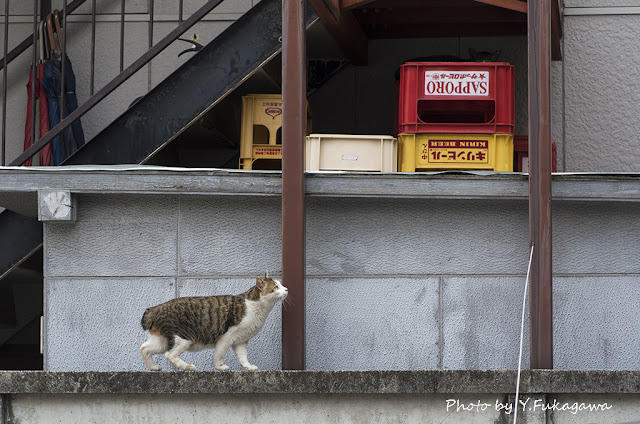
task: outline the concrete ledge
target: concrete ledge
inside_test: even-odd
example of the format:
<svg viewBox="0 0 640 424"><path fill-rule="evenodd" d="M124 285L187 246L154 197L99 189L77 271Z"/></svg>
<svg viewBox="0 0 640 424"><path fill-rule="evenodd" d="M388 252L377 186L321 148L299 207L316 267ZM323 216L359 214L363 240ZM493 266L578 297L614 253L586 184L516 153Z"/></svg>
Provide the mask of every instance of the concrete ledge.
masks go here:
<svg viewBox="0 0 640 424"><path fill-rule="evenodd" d="M115 165L110 166L18 167L0 167L0 206L24 215L37 216L37 192L44 190L65 190L75 193L148 194L232 195L251 196L281 196L281 171L255 171L159 167L136 165ZM521 173L498 173L491 171L473 171L467 172L418 173L310 172L305 174L307 195L311 197L356 197L389 198L508 200L528 200L528 175ZM600 174L553 174L553 200L558 201L640 202L640 173Z"/></svg>
<svg viewBox="0 0 640 424"><path fill-rule="evenodd" d="M252 372L68 372L0 371L0 394L62 394L69 393L104 394L165 394L176 393L221 394L225 393L320 394L326 393L355 394L502 394L515 392L517 372L513 370L480 370L434 371L274 371ZM522 372L520 393L624 394L640 393L640 371L569 371L527 370Z"/></svg>

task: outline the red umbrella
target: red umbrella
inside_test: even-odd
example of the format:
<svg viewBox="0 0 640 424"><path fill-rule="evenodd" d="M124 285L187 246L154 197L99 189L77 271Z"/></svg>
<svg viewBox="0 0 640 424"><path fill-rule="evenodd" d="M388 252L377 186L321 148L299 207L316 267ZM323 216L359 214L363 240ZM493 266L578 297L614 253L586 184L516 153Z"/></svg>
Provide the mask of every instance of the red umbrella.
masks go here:
<svg viewBox="0 0 640 424"><path fill-rule="evenodd" d="M48 102L43 88L41 84L41 80L44 73L44 63L39 63L36 68L37 72L35 83L36 99L38 99L39 113L39 136L41 137L49 131L48 106ZM32 118L31 114L32 108L32 95L33 69L31 69L27 86L28 101L27 102L27 116L25 128L24 150L30 147L32 143L31 136L31 132ZM48 144L40 152L40 166L51 166L51 148ZM32 166L32 159L30 158L25 162L24 166Z"/></svg>
<svg viewBox="0 0 640 424"><path fill-rule="evenodd" d="M25 127L24 150L26 150L30 147L32 142L31 137L32 115L32 98L31 91L33 80L33 67L31 67L29 75L29 79L27 85L28 100L27 101L27 113ZM32 158L29 158L24 164L24 166L32 166Z"/></svg>
<svg viewBox="0 0 640 424"><path fill-rule="evenodd" d="M32 143L31 137L32 115L32 84L34 84L35 90L35 98L38 99L39 117L39 136L41 137L49 131L48 102L44 88L41 82L44 76L44 68L45 50L44 39L42 36L42 29L40 26L39 37L42 44L40 44L40 61L36 68L36 74L34 82L33 67L30 69L29 80L27 84L27 92L28 96L27 103L27 114L25 128L24 150L30 147ZM40 166L48 166L52 165L52 153L50 143L40 151ZM31 158L25 162L24 166L32 166Z"/></svg>

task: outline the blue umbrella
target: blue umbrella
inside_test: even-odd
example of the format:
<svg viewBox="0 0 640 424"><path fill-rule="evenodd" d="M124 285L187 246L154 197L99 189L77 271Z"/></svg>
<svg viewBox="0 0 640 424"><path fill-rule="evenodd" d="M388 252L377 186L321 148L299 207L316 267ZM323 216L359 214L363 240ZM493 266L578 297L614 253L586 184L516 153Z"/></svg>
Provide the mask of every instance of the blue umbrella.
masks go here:
<svg viewBox="0 0 640 424"><path fill-rule="evenodd" d="M76 81L72 66L69 57L65 53L65 73L64 77L65 83L65 92L64 115L65 117L78 108L77 96L75 92L76 88ZM85 139L80 119L78 119L72 123L71 127L72 136L74 143L73 150L69 151L70 155L85 144Z"/></svg>
<svg viewBox="0 0 640 424"><path fill-rule="evenodd" d="M55 127L60 121L59 109L53 77L55 64L51 62L54 60L45 61L44 75L42 82L48 102L48 111L50 128ZM52 155L53 165L60 165L66 157L64 153L61 138L58 134L51 142L52 150ZM59 61L56 61L59 66Z"/></svg>
<svg viewBox="0 0 640 424"><path fill-rule="evenodd" d="M54 92L59 106L62 98L61 87L62 78L61 77L61 63L60 56L54 54L51 60L52 68L52 77ZM70 126L69 126L63 130L61 140L63 160L67 159L72 154L76 151L75 142L72 130ZM63 112L63 117L68 116L67 110L68 108L65 104ZM59 108L57 112L59 115ZM65 103L66 101L66 95L65 97Z"/></svg>

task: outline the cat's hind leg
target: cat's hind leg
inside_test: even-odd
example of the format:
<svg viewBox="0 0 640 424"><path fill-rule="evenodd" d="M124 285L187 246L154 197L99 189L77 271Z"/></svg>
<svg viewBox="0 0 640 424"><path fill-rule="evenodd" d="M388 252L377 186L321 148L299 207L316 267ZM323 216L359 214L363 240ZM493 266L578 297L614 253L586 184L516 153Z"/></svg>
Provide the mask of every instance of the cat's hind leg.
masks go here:
<svg viewBox="0 0 640 424"><path fill-rule="evenodd" d="M243 342L245 343L240 343L233 345L233 349L240 364L247 370L252 371L258 370L258 367L249 363L247 356L247 342Z"/></svg>
<svg viewBox="0 0 640 424"><path fill-rule="evenodd" d="M142 344L140 348L143 359L147 367L152 371L157 371L161 370L161 366L154 363L153 359L153 355L161 353L166 352L168 345L167 340L162 336L156 333L150 333L148 340Z"/></svg>
<svg viewBox="0 0 640 424"><path fill-rule="evenodd" d="M178 368L183 370L190 371L196 370L196 367L192 364L188 364L181 359L179 356L187 350L188 350L192 343L191 341L182 338L176 335L174 338L174 344L171 350L167 351L165 354L165 356L169 362L170 362Z"/></svg>
<svg viewBox="0 0 640 424"><path fill-rule="evenodd" d="M231 346L232 342L228 332L218 339L215 345L214 362L216 369L223 371L229 370L229 366L224 364L224 359L228 350Z"/></svg>

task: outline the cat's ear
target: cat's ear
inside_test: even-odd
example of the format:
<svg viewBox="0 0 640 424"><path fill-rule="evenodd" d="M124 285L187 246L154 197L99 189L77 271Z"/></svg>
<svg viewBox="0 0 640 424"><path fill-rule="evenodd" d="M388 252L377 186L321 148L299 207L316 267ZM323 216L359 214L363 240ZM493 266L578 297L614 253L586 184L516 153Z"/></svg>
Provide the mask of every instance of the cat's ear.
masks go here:
<svg viewBox="0 0 640 424"><path fill-rule="evenodd" d="M493 53L491 57L491 61L495 61L494 62L498 60L501 54L501 50L497 50L497 51Z"/></svg>
<svg viewBox="0 0 640 424"><path fill-rule="evenodd" d="M474 60L476 60L478 56L478 55L475 49L471 48L468 49L470 56L470 58Z"/></svg>
<svg viewBox="0 0 640 424"><path fill-rule="evenodd" d="M265 274L264 280L267 280L268 278L268 269L267 271L266 269Z"/></svg>
<svg viewBox="0 0 640 424"><path fill-rule="evenodd" d="M263 291L264 287L264 281L262 279L258 278L256 280L256 287L261 291Z"/></svg>

